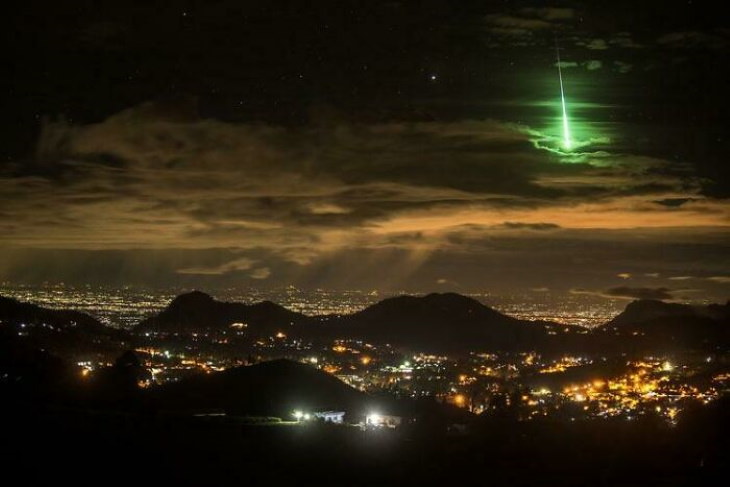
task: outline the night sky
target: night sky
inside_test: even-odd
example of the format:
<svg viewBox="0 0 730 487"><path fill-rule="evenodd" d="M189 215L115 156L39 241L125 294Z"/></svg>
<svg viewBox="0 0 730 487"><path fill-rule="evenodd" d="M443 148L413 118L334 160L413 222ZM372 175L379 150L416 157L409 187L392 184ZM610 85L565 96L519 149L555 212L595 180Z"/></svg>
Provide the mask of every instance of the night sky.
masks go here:
<svg viewBox="0 0 730 487"><path fill-rule="evenodd" d="M0 281L35 283L45 281L102 284L286 286L392 290L586 293L614 297L651 297L686 300L727 300L730 284L730 110L729 31L721 2L679 1L543 2L517 1L402 2L350 1L289 2L221 0L204 2L23 2L6 12L6 72L2 79L3 129L0 168ZM559 46L566 101L574 147L562 148L560 93L555 44Z"/></svg>

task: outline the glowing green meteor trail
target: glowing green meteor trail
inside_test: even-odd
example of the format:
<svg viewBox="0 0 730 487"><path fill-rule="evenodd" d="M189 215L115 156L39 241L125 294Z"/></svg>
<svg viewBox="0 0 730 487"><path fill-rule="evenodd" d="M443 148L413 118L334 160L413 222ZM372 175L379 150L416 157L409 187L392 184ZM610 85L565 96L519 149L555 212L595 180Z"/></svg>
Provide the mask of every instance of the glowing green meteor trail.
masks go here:
<svg viewBox="0 0 730 487"><path fill-rule="evenodd" d="M561 97L562 109L563 138L563 145L565 149L570 150L572 143L570 133L564 93L561 65L559 50L556 38L556 45L557 63L559 76Z"/></svg>

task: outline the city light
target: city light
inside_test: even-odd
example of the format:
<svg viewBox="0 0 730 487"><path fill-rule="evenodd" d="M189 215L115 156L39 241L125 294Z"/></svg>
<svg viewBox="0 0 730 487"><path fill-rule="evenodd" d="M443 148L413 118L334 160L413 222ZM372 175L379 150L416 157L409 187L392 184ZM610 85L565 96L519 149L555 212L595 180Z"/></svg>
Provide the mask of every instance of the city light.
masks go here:
<svg viewBox="0 0 730 487"><path fill-rule="evenodd" d="M518 419L523 420L561 416L563 408L574 408L580 402L580 415L585 418L639 417L647 411L658 414L672 425L691 401L706 404L718 398L728 387L730 375L723 370L713 371L708 382L695 380L707 364L720 364L720 359L703 351L659 356L637 355L631 359L618 359L620 363L602 368L607 358L600 353L580 354L576 352L553 356L535 350L514 353L477 351L470 354L468 360L453 356L414 351L404 356L403 351L387 344L340 336L321 344L297 338L276 340L275 336L286 337L283 331L271 333L269 337L245 338L228 325L223 330L201 330L187 335L139 334L142 341L133 348L151 377L138 382L140 387L154 387L182 380L195 374L207 374L277 358L286 357L332 375L359 391L375 394L387 393L414 399L431 397L438 403L453 405L477 413L489 414L502 404L509 405L518 390ZM90 360L88 355L73 356L79 378L90 378L100 369L113 365L113 358ZM219 353L234 334L250 342L251 351L249 355ZM393 418L374 413L366 418L366 424L379 425L390 424ZM605 310L583 310L582 318L591 313L605 321ZM304 410L296 410L290 418L298 422L307 421ZM26 321L19 329L24 333L38 325ZM556 311L550 318L560 322L565 317ZM583 377L576 381L566 381L571 376ZM522 316L532 316L527 308ZM309 410L308 419L314 418Z"/></svg>
<svg viewBox="0 0 730 487"><path fill-rule="evenodd" d="M466 397L462 394L458 394L454 396L453 401L454 399L454 404L458 406L459 407L463 407L466 403Z"/></svg>

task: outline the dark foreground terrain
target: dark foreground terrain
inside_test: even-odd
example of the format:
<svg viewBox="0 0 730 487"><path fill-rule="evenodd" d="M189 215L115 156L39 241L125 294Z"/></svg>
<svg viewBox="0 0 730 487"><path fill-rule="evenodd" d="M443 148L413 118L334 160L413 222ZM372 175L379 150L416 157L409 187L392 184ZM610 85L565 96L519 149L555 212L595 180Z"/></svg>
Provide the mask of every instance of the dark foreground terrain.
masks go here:
<svg viewBox="0 0 730 487"><path fill-rule="evenodd" d="M5 478L18 480L7 485L67 484L190 485L618 485L700 485L714 479L726 479L728 472L728 403L721 401L685 413L679 425L672 427L649 417L633 421L517 422L507 419L479 420L468 433L450 434L438 428L415 427L405 431L363 431L354 427L313 424L250 425L230 417L183 417L145 414L60 410L51 411L13 406L3 411L1 427L3 432L2 468Z"/></svg>

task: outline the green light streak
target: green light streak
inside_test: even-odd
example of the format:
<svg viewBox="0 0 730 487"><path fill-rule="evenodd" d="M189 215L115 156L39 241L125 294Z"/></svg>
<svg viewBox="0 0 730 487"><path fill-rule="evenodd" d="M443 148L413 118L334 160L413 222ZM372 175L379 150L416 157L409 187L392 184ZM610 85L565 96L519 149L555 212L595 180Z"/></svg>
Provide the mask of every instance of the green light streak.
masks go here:
<svg viewBox="0 0 730 487"><path fill-rule="evenodd" d="M560 85L562 112L563 138L563 145L566 150L571 150L572 144L570 133L569 124L566 107L562 75L561 64L559 50L556 43L557 61Z"/></svg>

